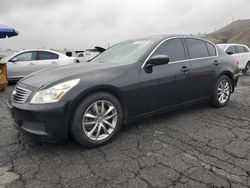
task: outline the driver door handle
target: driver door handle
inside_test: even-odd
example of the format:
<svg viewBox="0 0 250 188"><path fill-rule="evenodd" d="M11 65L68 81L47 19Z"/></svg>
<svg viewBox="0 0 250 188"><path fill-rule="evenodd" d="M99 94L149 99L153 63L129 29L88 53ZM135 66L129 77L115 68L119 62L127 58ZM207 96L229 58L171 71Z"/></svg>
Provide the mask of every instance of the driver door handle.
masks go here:
<svg viewBox="0 0 250 188"><path fill-rule="evenodd" d="M51 65L52 64L57 64L57 62L56 61L52 61Z"/></svg>
<svg viewBox="0 0 250 188"><path fill-rule="evenodd" d="M214 60L213 64L215 65L219 65L220 63L219 64L218 60Z"/></svg>
<svg viewBox="0 0 250 188"><path fill-rule="evenodd" d="M29 66L30 65L35 65L35 63L34 62L30 62Z"/></svg>
<svg viewBox="0 0 250 188"><path fill-rule="evenodd" d="M183 66L180 71L185 73L189 71L191 69L186 66Z"/></svg>

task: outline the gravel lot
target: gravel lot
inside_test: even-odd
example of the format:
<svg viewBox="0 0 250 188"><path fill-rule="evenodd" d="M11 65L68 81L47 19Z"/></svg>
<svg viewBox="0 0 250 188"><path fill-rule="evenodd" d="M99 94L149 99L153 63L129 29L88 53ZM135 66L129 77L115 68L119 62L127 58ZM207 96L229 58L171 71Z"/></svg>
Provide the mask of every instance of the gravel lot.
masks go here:
<svg viewBox="0 0 250 188"><path fill-rule="evenodd" d="M102 147L89 150L83 148L73 141L63 144L39 143L21 135L13 128L6 106L7 99L14 86L9 86L5 92L0 92L0 187L28 187L32 188L37 187L120 187L196 187L200 188L205 187L250 187L250 106L250 77L242 76L239 81L239 85L232 97L230 102L225 108L215 109L206 104L202 104L137 122L125 127L112 143Z"/></svg>

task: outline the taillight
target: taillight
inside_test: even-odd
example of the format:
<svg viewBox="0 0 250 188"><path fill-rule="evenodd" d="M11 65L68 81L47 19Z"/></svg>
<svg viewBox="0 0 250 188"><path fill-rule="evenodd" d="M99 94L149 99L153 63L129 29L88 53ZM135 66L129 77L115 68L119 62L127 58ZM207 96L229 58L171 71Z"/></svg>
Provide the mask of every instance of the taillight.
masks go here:
<svg viewBox="0 0 250 188"><path fill-rule="evenodd" d="M236 64L239 65L239 60L236 60Z"/></svg>

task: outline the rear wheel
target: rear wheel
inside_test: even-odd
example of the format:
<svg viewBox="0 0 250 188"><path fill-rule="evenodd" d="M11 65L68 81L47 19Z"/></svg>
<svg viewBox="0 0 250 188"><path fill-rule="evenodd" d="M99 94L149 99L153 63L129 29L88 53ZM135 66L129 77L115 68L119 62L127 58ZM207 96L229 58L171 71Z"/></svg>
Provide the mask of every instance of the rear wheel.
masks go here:
<svg viewBox="0 0 250 188"><path fill-rule="evenodd" d="M103 92L99 92L91 95L81 102L76 111L74 117L71 129L71 132L77 142L86 147L94 147L99 146L105 144L113 139L120 129L122 122L122 109L120 104L118 100L112 95Z"/></svg>
<svg viewBox="0 0 250 188"><path fill-rule="evenodd" d="M212 94L212 105L216 107L221 107L225 106L228 102L229 101L232 89L232 83L229 77L225 75L224 75L220 77L219 78L217 81Z"/></svg>
<svg viewBox="0 0 250 188"><path fill-rule="evenodd" d="M250 75L250 62L248 62L244 70L243 71L244 74L246 75Z"/></svg>

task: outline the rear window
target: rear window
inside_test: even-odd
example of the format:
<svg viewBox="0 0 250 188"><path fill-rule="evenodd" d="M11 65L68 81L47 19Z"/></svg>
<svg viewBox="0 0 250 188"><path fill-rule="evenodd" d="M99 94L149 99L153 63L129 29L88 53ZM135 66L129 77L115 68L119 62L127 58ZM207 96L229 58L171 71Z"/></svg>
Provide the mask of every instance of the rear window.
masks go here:
<svg viewBox="0 0 250 188"><path fill-rule="evenodd" d="M244 46L235 46L236 52L237 53L245 53L246 52Z"/></svg>
<svg viewBox="0 0 250 188"><path fill-rule="evenodd" d="M249 49L245 47L244 46L245 52L249 52Z"/></svg>
<svg viewBox="0 0 250 188"><path fill-rule="evenodd" d="M216 50L215 46L210 43L206 42L206 43L208 50L210 56L216 56Z"/></svg>
<svg viewBox="0 0 250 188"><path fill-rule="evenodd" d="M188 47L189 58L192 59L204 57L208 57L209 56L207 47L205 41L203 41L198 39L194 39L189 38L185 39L186 41L187 49Z"/></svg>
<svg viewBox="0 0 250 188"><path fill-rule="evenodd" d="M59 55L51 52L41 51L39 51L38 54L38 60L43 60L58 59L59 57Z"/></svg>

